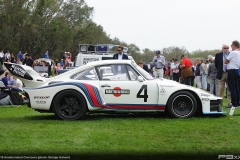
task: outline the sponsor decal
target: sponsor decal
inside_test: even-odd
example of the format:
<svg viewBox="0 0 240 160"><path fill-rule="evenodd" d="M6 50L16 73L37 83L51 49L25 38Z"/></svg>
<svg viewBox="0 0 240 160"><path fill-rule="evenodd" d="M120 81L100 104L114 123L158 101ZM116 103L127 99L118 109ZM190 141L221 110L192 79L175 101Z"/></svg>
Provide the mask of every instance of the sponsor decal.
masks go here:
<svg viewBox="0 0 240 160"><path fill-rule="evenodd" d="M159 85L162 87L174 87L176 86L170 85Z"/></svg>
<svg viewBox="0 0 240 160"><path fill-rule="evenodd" d="M160 89L160 94L162 94L166 93L165 89L163 88Z"/></svg>
<svg viewBox="0 0 240 160"><path fill-rule="evenodd" d="M123 94L130 94L130 90L128 89L121 89L120 87L116 87L113 89L107 89L105 90L105 94L112 94L116 97L118 97L122 95Z"/></svg>
<svg viewBox="0 0 240 160"><path fill-rule="evenodd" d="M209 99L207 98L202 98L202 101L209 101Z"/></svg>
<svg viewBox="0 0 240 160"><path fill-rule="evenodd" d="M36 101L37 104L46 104L46 101Z"/></svg>
<svg viewBox="0 0 240 160"><path fill-rule="evenodd" d="M83 63L84 65L90 62L95 61L99 61L99 58L83 58Z"/></svg>
<svg viewBox="0 0 240 160"><path fill-rule="evenodd" d="M207 97L211 97L210 96L209 94L201 93L201 96Z"/></svg>
<svg viewBox="0 0 240 160"><path fill-rule="evenodd" d="M46 99L50 98L50 96L34 96L34 99Z"/></svg>
<svg viewBox="0 0 240 160"><path fill-rule="evenodd" d="M10 69L13 73L22 77L24 77L24 76L26 73L26 71L22 68L21 67L16 65L12 65Z"/></svg>

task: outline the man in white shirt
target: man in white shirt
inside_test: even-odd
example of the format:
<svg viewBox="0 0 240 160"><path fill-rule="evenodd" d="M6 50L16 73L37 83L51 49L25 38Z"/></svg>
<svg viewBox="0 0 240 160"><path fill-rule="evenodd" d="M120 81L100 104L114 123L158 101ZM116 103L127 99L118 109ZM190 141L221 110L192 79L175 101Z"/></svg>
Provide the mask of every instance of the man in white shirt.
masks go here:
<svg viewBox="0 0 240 160"><path fill-rule="evenodd" d="M13 76L13 78L15 81L15 85L8 85L8 87L13 88L11 89L18 92L22 92L23 90L22 86L23 88L23 84L21 80L20 80L15 76Z"/></svg>
<svg viewBox="0 0 240 160"><path fill-rule="evenodd" d="M0 62L2 66L3 64L3 60L4 54L2 49L0 52Z"/></svg>
<svg viewBox="0 0 240 160"><path fill-rule="evenodd" d="M9 63L10 61L11 55L9 51L8 50L6 54L5 52L4 58L5 56L5 60L7 63L9 59Z"/></svg>
<svg viewBox="0 0 240 160"><path fill-rule="evenodd" d="M233 41L231 46L232 48L232 50L225 60L224 63L227 64L228 75L227 80L228 78L228 83L229 91L231 92L231 96L232 108L234 107L235 110L235 107L239 106L239 98L238 81L238 71L240 67L240 53L239 49L240 45L238 41L234 40L236 41Z"/></svg>
<svg viewBox="0 0 240 160"><path fill-rule="evenodd" d="M174 59L174 62L172 68L173 76L173 80L177 82L179 82L179 77L180 79L179 72L179 64L177 59Z"/></svg>

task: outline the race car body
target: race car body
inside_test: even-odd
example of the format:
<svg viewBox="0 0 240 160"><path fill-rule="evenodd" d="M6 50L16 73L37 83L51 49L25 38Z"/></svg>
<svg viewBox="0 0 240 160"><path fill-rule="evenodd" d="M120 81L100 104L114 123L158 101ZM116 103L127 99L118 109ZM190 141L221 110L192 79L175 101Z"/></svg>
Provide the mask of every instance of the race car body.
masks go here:
<svg viewBox="0 0 240 160"><path fill-rule="evenodd" d="M61 119L75 120L83 118L87 113L102 112L163 112L167 112L173 117L182 118L186 118L194 116L198 110L204 114L224 114L225 112L222 106L222 98L210 94L200 89L185 85L166 79L154 79L145 71L134 62L130 60L108 60L104 61L91 62L81 67L76 68L52 78L44 78L34 73L34 70L29 67L8 63L5 65L11 73L17 76L24 82L25 86L24 91L28 94L29 102L29 106L34 109L41 112L52 112ZM18 70L22 70L20 75Z"/></svg>

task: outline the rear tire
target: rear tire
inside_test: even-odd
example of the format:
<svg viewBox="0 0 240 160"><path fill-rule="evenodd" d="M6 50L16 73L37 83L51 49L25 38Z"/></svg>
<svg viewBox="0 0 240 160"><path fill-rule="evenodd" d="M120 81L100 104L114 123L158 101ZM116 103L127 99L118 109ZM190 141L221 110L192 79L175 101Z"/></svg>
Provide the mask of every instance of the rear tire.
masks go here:
<svg viewBox="0 0 240 160"><path fill-rule="evenodd" d="M72 90L67 90L59 93L54 99L53 106L53 110L56 116L61 119L64 120L76 120L84 118L84 117L86 114L87 110L86 103L84 98L79 92Z"/></svg>
<svg viewBox="0 0 240 160"><path fill-rule="evenodd" d="M186 91L181 91L172 95L169 100L167 106L167 111L171 117L180 118L187 118L191 117L195 115L197 110L197 102L195 97L190 93Z"/></svg>

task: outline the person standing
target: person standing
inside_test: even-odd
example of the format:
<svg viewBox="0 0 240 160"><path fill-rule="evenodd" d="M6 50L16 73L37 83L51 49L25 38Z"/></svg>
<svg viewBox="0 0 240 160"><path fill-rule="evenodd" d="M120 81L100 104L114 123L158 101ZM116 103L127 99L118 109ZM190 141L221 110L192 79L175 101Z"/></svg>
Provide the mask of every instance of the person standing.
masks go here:
<svg viewBox="0 0 240 160"><path fill-rule="evenodd" d="M12 53L10 58L10 62L13 63L15 63L15 58L13 53Z"/></svg>
<svg viewBox="0 0 240 160"><path fill-rule="evenodd" d="M45 56L43 57L48 59L49 57L49 52L47 50L44 55Z"/></svg>
<svg viewBox="0 0 240 160"><path fill-rule="evenodd" d="M7 51L4 56L5 58L5 62L8 62L9 59L10 61L11 55L9 51Z"/></svg>
<svg viewBox="0 0 240 160"><path fill-rule="evenodd" d="M195 86L194 85L195 73L194 75L196 68L196 63L197 62L193 63L192 68L192 72L193 74L191 78L191 86Z"/></svg>
<svg viewBox="0 0 240 160"><path fill-rule="evenodd" d="M118 46L117 50L118 52L113 55L113 59L121 60L125 59L128 60L128 56L127 55L123 53L123 47L122 46Z"/></svg>
<svg viewBox="0 0 240 160"><path fill-rule="evenodd" d="M202 86L203 90L207 91L207 80L208 68L206 60L202 60L201 63L200 67L202 82Z"/></svg>
<svg viewBox="0 0 240 160"><path fill-rule="evenodd" d="M179 64L177 59L174 59L174 63L172 69L173 77L173 81L179 82Z"/></svg>
<svg viewBox="0 0 240 160"><path fill-rule="evenodd" d="M181 68L182 68L180 82L183 84L190 85L191 87L191 79L193 75L192 68L192 64L191 60L184 55L181 56L182 61Z"/></svg>
<svg viewBox="0 0 240 160"><path fill-rule="evenodd" d="M34 62L30 55L28 54L25 55L25 59L24 62L26 62L22 64L25 65L29 66L33 68L34 66Z"/></svg>
<svg viewBox="0 0 240 160"><path fill-rule="evenodd" d="M128 56L127 55L123 53L123 46L118 46L117 50L118 52L113 55L113 59L120 60L125 60L123 59L128 60ZM125 69L126 68L121 65L118 66L116 66L116 71L120 73L122 72L122 73L126 72Z"/></svg>
<svg viewBox="0 0 240 160"><path fill-rule="evenodd" d="M164 70L163 70L165 62L165 58L162 54L161 56L161 52L159 51L160 50L156 51L156 56L154 57L152 62L154 67L154 72L155 78L163 78Z"/></svg>
<svg viewBox="0 0 240 160"><path fill-rule="evenodd" d="M208 59L211 63L209 65L208 72L208 76L210 79L210 93L215 95L216 97L218 94L219 83L217 77L216 79L217 73L218 72L215 66L215 56L214 58L211 54L210 56L209 54Z"/></svg>
<svg viewBox="0 0 240 160"><path fill-rule="evenodd" d="M26 63L26 59L25 54L26 56L27 52L26 50L22 57L23 61L22 62L24 65Z"/></svg>
<svg viewBox="0 0 240 160"><path fill-rule="evenodd" d="M17 55L17 60L18 58L21 63L22 61L23 53L22 55L21 51L19 51Z"/></svg>
<svg viewBox="0 0 240 160"><path fill-rule="evenodd" d="M2 49L0 52L0 62L2 66L3 64L3 60L4 54Z"/></svg>
<svg viewBox="0 0 240 160"><path fill-rule="evenodd" d="M196 87L201 89L202 88L201 77L201 73L200 68L201 64L201 60L202 59L198 58L196 60L196 68L194 73L196 81Z"/></svg>
<svg viewBox="0 0 240 160"><path fill-rule="evenodd" d="M239 49L240 45L238 41L234 40L236 41L233 41L231 46L232 48L232 50L229 55L224 61L225 64L227 64L228 75L227 80L228 78L228 87L231 93L231 97L232 107L237 107L239 104L239 96L238 79L238 71L240 67L240 53Z"/></svg>
<svg viewBox="0 0 240 160"><path fill-rule="evenodd" d="M66 60L67 56L67 52L65 51L62 55L62 59L65 60Z"/></svg>
<svg viewBox="0 0 240 160"><path fill-rule="evenodd" d="M227 90L228 108L231 108L232 105L231 100L231 94L229 90L227 76L228 78L228 72L225 64L224 61L227 57L229 54L229 46L225 44L223 44L222 48L222 52L218 53L216 53L215 58L215 66L217 69L218 70L217 75L216 77L219 81L218 96L224 98L224 96L225 82L227 85Z"/></svg>
<svg viewBox="0 0 240 160"><path fill-rule="evenodd" d="M169 75L170 73L170 80L173 80L173 68L175 68L175 65L174 60L176 59L171 59L169 73L170 71Z"/></svg>

